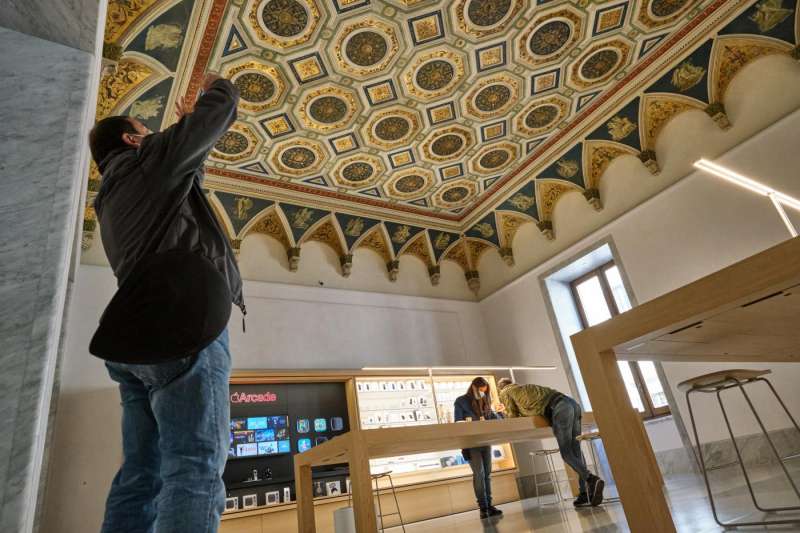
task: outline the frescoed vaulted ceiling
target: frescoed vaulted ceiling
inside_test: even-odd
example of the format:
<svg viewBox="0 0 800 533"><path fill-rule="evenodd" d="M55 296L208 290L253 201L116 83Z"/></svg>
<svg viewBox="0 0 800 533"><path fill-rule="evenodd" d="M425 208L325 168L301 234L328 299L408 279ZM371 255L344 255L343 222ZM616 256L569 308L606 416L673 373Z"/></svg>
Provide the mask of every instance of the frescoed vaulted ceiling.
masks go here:
<svg viewBox="0 0 800 533"><path fill-rule="evenodd" d="M479 258L486 249L496 248L507 263L514 264L511 243L519 226L532 222L549 239L558 238L551 213L562 196L579 192L595 210L604 208L599 184L609 164L619 156L635 156L657 178L660 169L655 140L669 120L686 110L701 110L722 129L730 125L724 106L726 88L742 66L766 54L798 55L798 14L795 0L602 0L110 0L97 115L130 114L157 130L172 123L171 102L184 93L195 98L204 72L210 69L230 78L242 93L238 120L216 145L208 160L206 184L213 206L236 249L248 233L270 234L285 246L291 268L296 268L304 241L315 240L330 244L341 258L342 274L349 275L354 248L368 247L385 258L389 279L396 277L400 254L413 254L427 263L434 284L438 280L440 260L452 260L462 266L470 288L479 286ZM89 246L96 223L91 208L87 207L84 245ZM90 202L101 178L94 171L90 177Z"/></svg>

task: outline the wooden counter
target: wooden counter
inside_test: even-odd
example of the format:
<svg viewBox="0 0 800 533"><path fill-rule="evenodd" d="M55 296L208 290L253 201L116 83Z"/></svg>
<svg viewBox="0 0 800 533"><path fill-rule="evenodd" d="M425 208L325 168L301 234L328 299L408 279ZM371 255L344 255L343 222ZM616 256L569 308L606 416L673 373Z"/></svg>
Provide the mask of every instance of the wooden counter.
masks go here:
<svg viewBox="0 0 800 533"><path fill-rule="evenodd" d="M642 305L572 336L572 342L618 489L630 529L635 533L673 533L675 528L662 488L663 482L653 457L653 452L639 416L631 406L617 363L617 359L692 362L800 362L800 238L794 238Z"/></svg>
<svg viewBox="0 0 800 533"><path fill-rule="evenodd" d="M349 464L356 528L359 533L374 533L377 529L369 464L369 459L458 448L467 448L540 439L548 439L553 437L551 428L538 426L533 418L509 419L450 424L439 424L411 427L350 431L294 457L298 529L302 533L316 533L315 510L312 489L311 466L345 463Z"/></svg>

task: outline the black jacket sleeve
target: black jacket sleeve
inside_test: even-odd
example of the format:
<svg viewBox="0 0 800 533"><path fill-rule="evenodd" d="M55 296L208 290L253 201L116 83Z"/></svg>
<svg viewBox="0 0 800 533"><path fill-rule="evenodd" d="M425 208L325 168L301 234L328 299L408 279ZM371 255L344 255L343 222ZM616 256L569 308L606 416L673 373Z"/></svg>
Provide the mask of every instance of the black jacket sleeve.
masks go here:
<svg viewBox="0 0 800 533"><path fill-rule="evenodd" d="M172 170L171 175L177 179L192 173L202 166L210 150L218 140L237 119L238 91L229 80L220 79L211 84L210 88L198 99L193 112L184 116L175 124L161 133L165 146L164 156Z"/></svg>

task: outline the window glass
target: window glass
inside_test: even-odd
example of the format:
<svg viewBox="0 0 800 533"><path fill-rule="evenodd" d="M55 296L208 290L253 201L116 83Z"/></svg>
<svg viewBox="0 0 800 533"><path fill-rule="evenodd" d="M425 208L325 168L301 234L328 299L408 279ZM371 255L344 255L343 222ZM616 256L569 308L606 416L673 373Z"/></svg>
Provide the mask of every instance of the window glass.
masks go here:
<svg viewBox="0 0 800 533"><path fill-rule="evenodd" d="M639 412L644 412L644 407L638 391L634 377L628 362L626 361L618 361L618 365L627 391L633 407Z"/></svg>
<svg viewBox="0 0 800 533"><path fill-rule="evenodd" d="M620 313L624 312L632 308L617 266L612 266L604 271L605 276L612 293L616 305Z"/></svg>
<svg viewBox="0 0 800 533"><path fill-rule="evenodd" d="M660 408L668 405L667 399L660 381L657 374L654 364L650 361L640 361L638 363L640 371L644 379L646 387L654 408Z"/></svg>
<svg viewBox="0 0 800 533"><path fill-rule="evenodd" d="M601 284L598 276L594 276L577 285L576 289L581 302L584 313L589 326L595 325L611 318L611 312L607 304Z"/></svg>

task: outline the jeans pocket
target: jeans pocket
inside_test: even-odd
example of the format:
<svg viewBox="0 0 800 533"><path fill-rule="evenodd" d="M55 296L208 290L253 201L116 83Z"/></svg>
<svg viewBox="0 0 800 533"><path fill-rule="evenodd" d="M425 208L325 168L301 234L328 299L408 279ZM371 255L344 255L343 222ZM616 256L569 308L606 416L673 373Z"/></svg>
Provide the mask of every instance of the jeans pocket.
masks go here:
<svg viewBox="0 0 800 533"><path fill-rule="evenodd" d="M188 371L197 360L197 354L180 359L152 365L130 365L129 370L141 380L147 387L150 391L157 390L165 386L181 375Z"/></svg>

